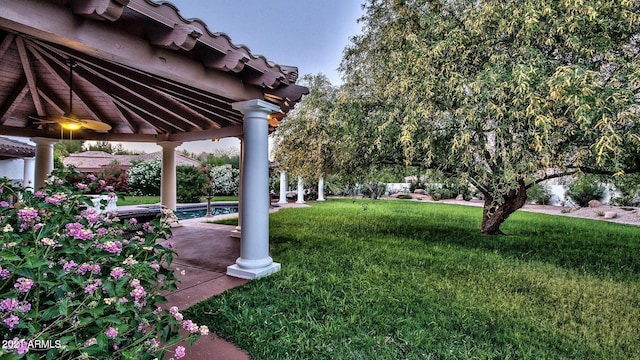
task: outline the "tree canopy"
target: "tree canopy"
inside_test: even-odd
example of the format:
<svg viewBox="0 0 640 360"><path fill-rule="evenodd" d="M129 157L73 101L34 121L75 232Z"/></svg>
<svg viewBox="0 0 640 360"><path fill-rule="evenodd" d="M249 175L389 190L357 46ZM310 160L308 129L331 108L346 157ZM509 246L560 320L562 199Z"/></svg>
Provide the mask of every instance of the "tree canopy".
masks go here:
<svg viewBox="0 0 640 360"><path fill-rule="evenodd" d="M340 136L341 126L340 121L331 115L338 96L338 88L332 85L325 75L320 74L316 75L306 75L301 78L301 84L308 87L310 92L304 99L283 121L279 126L273 137L274 141L273 152L275 160L280 163L281 168L289 171L294 175L317 179L321 176L334 172L337 164L337 140Z"/></svg>
<svg viewBox="0 0 640 360"><path fill-rule="evenodd" d="M498 235L500 225L511 213L524 205L527 188L546 179L578 172L617 174L640 171L640 60L640 2L628 0L517 0L368 0L364 5L363 30L346 50L341 66L345 82L336 112L345 123L347 137L359 143L359 165L403 162L433 168L467 179L484 195L485 201L482 232Z"/></svg>

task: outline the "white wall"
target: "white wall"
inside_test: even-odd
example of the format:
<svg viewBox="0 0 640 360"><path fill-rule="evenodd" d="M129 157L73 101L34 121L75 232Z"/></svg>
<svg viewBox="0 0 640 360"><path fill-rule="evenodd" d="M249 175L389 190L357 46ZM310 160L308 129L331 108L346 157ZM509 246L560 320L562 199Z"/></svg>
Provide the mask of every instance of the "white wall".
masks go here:
<svg viewBox="0 0 640 360"><path fill-rule="evenodd" d="M0 160L0 177L6 177L12 180L17 181L20 185L23 183L24 171L24 159L8 159L6 160Z"/></svg>

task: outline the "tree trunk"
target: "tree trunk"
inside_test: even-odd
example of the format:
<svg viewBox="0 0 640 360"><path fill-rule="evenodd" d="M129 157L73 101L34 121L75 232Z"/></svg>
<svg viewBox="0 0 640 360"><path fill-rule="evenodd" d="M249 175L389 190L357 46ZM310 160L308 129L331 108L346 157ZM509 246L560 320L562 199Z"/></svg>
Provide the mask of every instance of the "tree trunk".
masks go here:
<svg viewBox="0 0 640 360"><path fill-rule="evenodd" d="M515 211L523 207L526 201L526 188L523 183L519 183L518 188L509 192L503 196L501 204L493 204L493 198L485 194L485 200L483 210L483 216L481 230L482 233L488 235L499 235L504 234L500 229L501 224Z"/></svg>

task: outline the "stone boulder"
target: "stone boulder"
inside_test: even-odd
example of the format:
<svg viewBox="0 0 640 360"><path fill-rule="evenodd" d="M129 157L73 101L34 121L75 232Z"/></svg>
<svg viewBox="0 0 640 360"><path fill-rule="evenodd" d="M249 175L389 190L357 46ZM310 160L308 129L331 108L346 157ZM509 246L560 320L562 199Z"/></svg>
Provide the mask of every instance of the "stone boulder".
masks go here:
<svg viewBox="0 0 640 360"><path fill-rule="evenodd" d="M589 208L597 208L603 205L602 204L600 201L593 199L595 200L590 200L588 203Z"/></svg>
<svg viewBox="0 0 640 360"><path fill-rule="evenodd" d="M427 194L426 190L422 189L415 189L414 192L414 194L424 195L428 195Z"/></svg>
<svg viewBox="0 0 640 360"><path fill-rule="evenodd" d="M604 213L604 219L613 219L617 217L617 213L614 211L608 211Z"/></svg>

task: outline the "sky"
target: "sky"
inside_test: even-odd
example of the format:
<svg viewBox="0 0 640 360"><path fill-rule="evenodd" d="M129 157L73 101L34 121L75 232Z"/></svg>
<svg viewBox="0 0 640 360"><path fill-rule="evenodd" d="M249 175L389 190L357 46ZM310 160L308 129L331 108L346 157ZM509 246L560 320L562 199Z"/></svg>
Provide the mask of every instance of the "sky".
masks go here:
<svg viewBox="0 0 640 360"><path fill-rule="evenodd" d="M356 20L362 16L361 0L189 0L172 0L184 18L199 18L206 24L211 32L225 32L236 45L245 44L254 55L263 55L269 60L282 65L298 66L299 75L324 73L334 85L340 84L341 80L337 69L342 58L342 53L350 38L360 32L360 26ZM215 143L208 141L201 141L186 143L176 149L180 151L185 149L191 152L213 152L217 149L239 149L239 141L234 138L227 138ZM122 143L125 148L148 152L161 151L160 147L154 144L130 143Z"/></svg>

